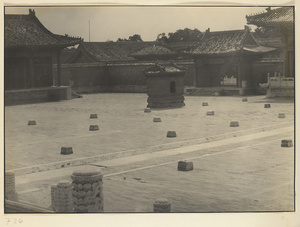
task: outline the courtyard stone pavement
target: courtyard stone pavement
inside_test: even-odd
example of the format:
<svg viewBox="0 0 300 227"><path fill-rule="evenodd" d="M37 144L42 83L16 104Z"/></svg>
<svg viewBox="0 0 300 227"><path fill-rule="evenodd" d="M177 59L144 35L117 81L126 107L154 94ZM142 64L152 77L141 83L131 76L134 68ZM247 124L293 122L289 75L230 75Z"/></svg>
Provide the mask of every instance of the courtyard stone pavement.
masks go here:
<svg viewBox="0 0 300 227"><path fill-rule="evenodd" d="M168 109L154 110L150 113L145 113L147 94L96 94L94 95L85 95L80 99L59 102L11 106L5 108L5 166L7 170L14 170L63 161L68 161L80 158L87 159L92 156L104 155L122 151L140 149L148 152L138 152L116 158L100 159L91 160L84 165L60 168L16 176L16 185L20 200L46 207L51 207L50 186L62 180L69 180L73 171L88 167L102 170L104 176L104 212L152 212L154 200L161 197L168 198L172 205L171 212L219 212L294 211L294 147L288 148L279 146L282 139L294 139L294 104L290 102L276 102L266 99L262 96L248 97L248 102L242 102L242 97L186 97L186 106L179 109ZM177 171L177 163L181 160L189 160L194 162L194 170L187 172ZM61 156L60 151L61 146L72 146L74 154ZM177 132L177 138L167 138L166 134L170 129ZM99 131L89 131L90 124L99 124ZM239 121L240 127L229 127L231 121ZM36 120L37 126L27 126L28 120ZM207 110L215 110L215 116L206 116ZM98 113L98 119L89 119L90 113ZM162 123L153 123L153 117L161 117ZM286 118L278 118L278 113L285 113ZM264 103L270 103L272 108L264 108ZM201 106L204 101L209 103L208 107Z"/></svg>

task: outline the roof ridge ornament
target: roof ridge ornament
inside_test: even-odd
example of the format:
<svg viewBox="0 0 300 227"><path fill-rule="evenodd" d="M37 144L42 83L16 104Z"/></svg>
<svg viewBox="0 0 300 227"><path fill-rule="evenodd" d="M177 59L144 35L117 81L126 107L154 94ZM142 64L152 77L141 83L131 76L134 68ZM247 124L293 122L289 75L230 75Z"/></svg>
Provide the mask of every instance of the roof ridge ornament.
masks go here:
<svg viewBox="0 0 300 227"><path fill-rule="evenodd" d="M29 9L29 15L31 16L35 16L35 10L33 9Z"/></svg>

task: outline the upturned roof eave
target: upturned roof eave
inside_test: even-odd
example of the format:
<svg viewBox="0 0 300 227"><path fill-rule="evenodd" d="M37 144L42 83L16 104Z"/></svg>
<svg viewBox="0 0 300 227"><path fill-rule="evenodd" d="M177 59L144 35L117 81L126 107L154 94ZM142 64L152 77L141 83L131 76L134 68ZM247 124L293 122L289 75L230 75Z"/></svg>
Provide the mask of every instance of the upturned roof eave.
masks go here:
<svg viewBox="0 0 300 227"><path fill-rule="evenodd" d="M4 49L50 49L48 48L55 49L62 49L66 47L73 46L78 44L81 42L74 42L76 43L62 44L45 45L5 45Z"/></svg>
<svg viewBox="0 0 300 227"><path fill-rule="evenodd" d="M244 47L243 46L242 53L253 54L263 54L272 52L277 50L277 48L269 47L261 46L256 47L252 48Z"/></svg>
<svg viewBox="0 0 300 227"><path fill-rule="evenodd" d="M236 51L224 52L220 52L216 53L218 52L210 53L186 53L186 55L189 55L195 57L207 57L222 56L234 55L241 52L241 50L234 50Z"/></svg>
<svg viewBox="0 0 300 227"><path fill-rule="evenodd" d="M276 21L262 22L250 21L248 22L247 23L247 24L252 25L254 25L258 27L271 27L271 28L275 27L286 26L290 26L290 27L294 26L294 22L284 21L286 22L274 22Z"/></svg>
<svg viewBox="0 0 300 227"><path fill-rule="evenodd" d="M185 71L183 70L179 71L172 71L174 72L166 71L162 71L152 72L148 72L144 71L144 74L147 76L159 76L163 75L166 76L172 76L181 75L185 73Z"/></svg>
<svg viewBox="0 0 300 227"><path fill-rule="evenodd" d="M173 57L180 56L176 53L170 53L168 54L143 54L145 55L141 54L135 54L127 55L130 57L158 57L171 56L175 56Z"/></svg>
<svg viewBox="0 0 300 227"><path fill-rule="evenodd" d="M17 17L21 19L25 19L33 23L45 34L51 39L52 39L52 43L45 44L41 45L36 44L32 45L20 44L12 44L14 45L6 44L5 47L6 49L17 48L31 48L29 49L36 48L64 48L69 46L73 46L79 44L82 39L79 37L71 37L59 35L53 33L46 28L39 20L31 10L30 9L30 13L27 15L5 15L5 21L10 19L11 18ZM4 43L5 45L5 40Z"/></svg>
<svg viewBox="0 0 300 227"><path fill-rule="evenodd" d="M290 26L294 25L294 10L291 10L293 6L285 6L283 7L271 10L269 6L269 8L267 12L263 12L253 15L246 15L247 24L250 24L255 25L259 27L264 27L269 26L267 27L286 26Z"/></svg>

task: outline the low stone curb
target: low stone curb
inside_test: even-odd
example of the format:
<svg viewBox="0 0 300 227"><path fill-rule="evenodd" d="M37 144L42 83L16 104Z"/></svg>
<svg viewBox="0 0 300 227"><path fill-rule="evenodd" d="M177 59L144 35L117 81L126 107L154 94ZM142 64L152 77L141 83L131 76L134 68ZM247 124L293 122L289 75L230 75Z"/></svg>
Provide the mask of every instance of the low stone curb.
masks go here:
<svg viewBox="0 0 300 227"><path fill-rule="evenodd" d="M246 130L229 133L224 135L224 134L208 137L201 138L182 141L154 146L129 150L106 154L88 157L86 158L81 158L64 161L57 162L44 164L16 169L8 170L13 172L17 175L21 175L39 172L58 169L69 167L71 167L88 164L103 161L121 158L131 156L147 153L157 152L160 151L173 149L185 146L188 146L198 144L207 143L213 141L221 140L244 135L251 133L259 132L267 130L271 130L275 129L279 127L283 127L291 123L284 123L275 125L267 126L255 129Z"/></svg>

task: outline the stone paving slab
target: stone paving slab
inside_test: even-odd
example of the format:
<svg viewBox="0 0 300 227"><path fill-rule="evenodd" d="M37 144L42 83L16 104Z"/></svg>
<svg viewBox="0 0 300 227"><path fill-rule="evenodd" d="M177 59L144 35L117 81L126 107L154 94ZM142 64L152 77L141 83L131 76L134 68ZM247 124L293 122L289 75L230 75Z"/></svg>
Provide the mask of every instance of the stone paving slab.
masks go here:
<svg viewBox="0 0 300 227"><path fill-rule="evenodd" d="M242 139L236 139L236 133L230 133L226 134L217 135L213 137L209 137L177 142L155 146L138 149L131 150L118 152L85 158L73 159L59 162L51 163L23 168L11 170L17 175L22 175L37 172L46 171L54 169L66 168L72 166L84 165L85 164L100 162L107 160L115 159L119 159L123 157L132 156L140 154L156 152L160 151L173 149L172 152L176 152L176 148L180 148L184 147L184 151L187 152L189 151L188 145L201 144L201 149L204 145L205 148L205 143L215 141L219 141L219 145L225 145L227 140L234 142L235 141L238 143ZM283 127L287 125L287 123L283 123L276 125L266 126L250 130L239 131L238 136L246 135L247 136L243 136L251 140L255 138L252 137L250 139L246 134L257 131L262 131L263 134L257 134L258 138L265 133L263 133L266 130L270 130L276 128L280 128L280 131L284 132L286 130L285 128L281 129L280 127ZM194 150L198 148L193 146L190 149ZM291 127L287 130L293 130L293 127Z"/></svg>
<svg viewBox="0 0 300 227"><path fill-rule="evenodd" d="M293 211L293 188L294 155L293 148L281 148L280 143L282 136L293 136L293 132L287 133L283 132L278 134L242 142L238 146L231 144L222 147L218 146L205 149L206 153L198 151L170 156L162 158L156 157L160 152L152 154L152 159L137 159L135 163L129 163L125 160L121 163L114 165L115 160L101 162L108 167L101 168L94 166L93 168L102 170L105 178L104 186L105 204L105 212L152 212L152 204L158 195L166 197L172 202L173 212L219 212L242 211ZM37 202L42 203L46 206L50 206L49 199L51 185L63 179L70 179L73 170L80 168L84 170L85 166L80 166L25 175L17 177L17 190L28 190L31 186L42 190L19 195L22 199L32 203ZM194 171L186 172L177 172L177 163L182 157L194 161ZM38 195L41 195L39 201L35 201ZM27 179L33 179L30 184Z"/></svg>
<svg viewBox="0 0 300 227"><path fill-rule="evenodd" d="M16 172L17 192L20 192L20 199L46 208L50 207L50 186L62 180L69 180L73 171L86 168L87 166L102 170L104 177L105 212L152 212L152 204L158 196L171 199L173 212L220 212L243 211L292 211L294 207L294 148L280 148L280 140L294 138L294 104L285 102L280 103L272 102L272 108L264 109L264 103L270 101L261 97L248 97L248 102L242 102L241 97L186 97L186 108L154 110L150 113L144 113L147 95L143 94L98 94L96 95L87 95L82 99L52 103L34 104L6 107L5 137L5 168ZM189 173L176 171L178 160L193 160L195 169ZM75 153L70 156L60 156L60 146L72 146ZM206 116L207 108L201 105L203 101L209 102L209 110L215 110L215 116ZM177 138L168 139L165 133L170 130L176 130ZM89 124L99 124L99 131L88 132ZM232 120L239 121L240 127L236 128L228 127ZM27 126L27 120L37 120L37 126ZM98 113L98 119L89 119L90 113ZM163 120L158 124L153 122L153 117L159 117ZM285 113L286 118L278 119L279 112Z"/></svg>
<svg viewBox="0 0 300 227"><path fill-rule="evenodd" d="M170 109L154 110L150 113L144 113L147 96L143 94L96 94L94 95L84 95L83 99L77 99L59 102L11 106L5 107L5 158L6 169L17 169L50 163L65 162L65 167L69 160L110 154L118 152L139 149L172 143L196 140L200 138L212 138L218 135L236 132L284 123L294 122L294 108L293 103L272 103L272 108L266 110L263 105L266 100L262 97L249 97L247 103L241 101L241 97L186 97L186 106L178 109ZM72 146L74 152L71 157L60 155L61 146ZM215 116L206 116L207 108L201 105L203 101L209 101L209 109L215 110ZM177 138L166 138L166 132L174 129L177 133ZM233 120L239 120L240 128L230 128L229 123ZM99 124L99 131L93 132L88 131L90 124ZM28 120L36 120L37 126L27 126ZM89 119L90 113L98 113L98 119ZM278 112L285 112L286 118L278 119ZM153 117L160 117L163 122L153 123Z"/></svg>

